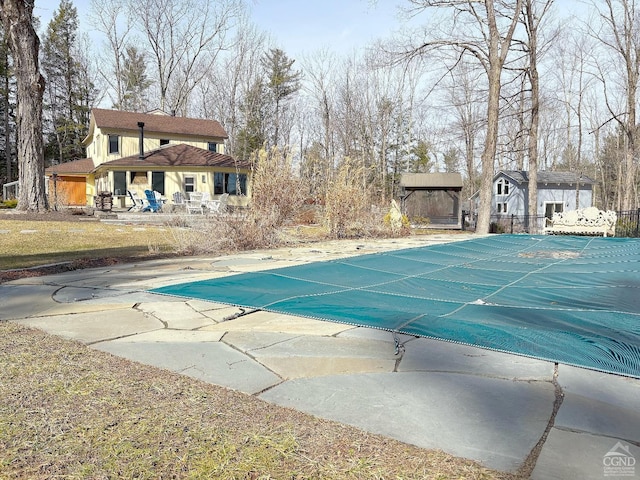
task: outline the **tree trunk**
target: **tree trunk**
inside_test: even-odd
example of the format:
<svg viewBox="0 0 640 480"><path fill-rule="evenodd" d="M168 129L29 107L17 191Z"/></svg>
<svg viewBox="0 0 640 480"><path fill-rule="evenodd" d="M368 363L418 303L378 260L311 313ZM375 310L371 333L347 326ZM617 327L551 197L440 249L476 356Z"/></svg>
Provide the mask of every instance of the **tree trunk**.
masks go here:
<svg viewBox="0 0 640 480"><path fill-rule="evenodd" d="M5 73L4 79L4 85L3 87L5 94L3 101L4 114L3 118L5 137L5 150L6 172L6 176L7 182L13 182L11 147L10 117L9 114L10 105L9 96L10 96L9 53L8 48L4 48L4 52L3 65ZM5 35L5 42L8 40Z"/></svg>
<svg viewBox="0 0 640 480"><path fill-rule="evenodd" d="M626 127L627 146L625 154L625 162L623 188L622 210L630 210L635 206L634 197L636 175L635 161L637 145L636 107L638 83L638 63L640 62L632 47L629 39L625 44L626 48L625 59L627 66L626 70L627 76L627 90L626 94L627 114ZM632 34L627 33L626 38Z"/></svg>
<svg viewBox="0 0 640 480"><path fill-rule="evenodd" d="M528 204L529 226L529 232L532 233L532 225L535 220L532 216L538 216L538 195L537 190L538 174L538 140L539 118L539 77L537 69L537 50L536 41L529 47L532 48L530 66L531 97L531 124L529 134L529 140L528 151L529 163L528 167L529 173L528 187L529 193Z"/></svg>
<svg viewBox="0 0 640 480"><path fill-rule="evenodd" d="M508 32L503 35L499 32L498 27L494 2L490 0L485 0L484 4L487 15L488 37L488 47L486 67L488 79L487 122L486 143L481 157L482 169L480 192L480 200L476 232L482 234L489 233L491 203L493 190L493 180L495 165L495 155L497 150L499 111L501 87L501 75L522 6L522 0L518 0L514 7L513 16Z"/></svg>
<svg viewBox="0 0 640 480"><path fill-rule="evenodd" d="M9 35L9 43L14 60L17 84L17 140L19 180L18 210L43 212L49 209L45 191L44 172L44 151L42 129L42 103L45 84L39 69L38 58L39 40L32 24L33 3L16 0L0 0L0 10L5 27Z"/></svg>
<svg viewBox="0 0 640 480"><path fill-rule="evenodd" d="M485 146L481 156L482 167L480 193L480 200L476 232L482 234L489 233L491 203L493 190L493 180L495 164L495 157L497 146L499 111L499 105L501 85L501 72L502 68L497 59L497 41L496 39L495 59L490 59L490 65L488 74L489 86L487 109L487 130Z"/></svg>
<svg viewBox="0 0 640 480"><path fill-rule="evenodd" d="M525 3L524 8L526 27L529 39L528 46L529 67L528 71L531 89L531 122L529 131L528 148L528 168L529 172L528 189L528 210L529 220L528 224L530 234L533 230L532 228L536 218L532 217L538 215L538 194L537 190L538 174L538 138L540 115L539 116L540 96L539 89L540 85L537 67L538 53L537 41L538 37L538 27L545 13L552 0L549 0L544 6L541 14L537 16L534 8L535 2L531 0Z"/></svg>

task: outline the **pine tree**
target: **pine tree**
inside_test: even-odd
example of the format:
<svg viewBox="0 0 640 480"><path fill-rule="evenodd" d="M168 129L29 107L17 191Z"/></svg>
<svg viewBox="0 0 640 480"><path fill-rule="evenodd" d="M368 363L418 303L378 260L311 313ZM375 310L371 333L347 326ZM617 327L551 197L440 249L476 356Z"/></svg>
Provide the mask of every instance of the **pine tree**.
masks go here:
<svg viewBox="0 0 640 480"><path fill-rule="evenodd" d="M293 65L296 60L290 59L281 49L270 49L264 56L261 61L268 80L267 85L269 90L273 108L273 117L274 121L273 130L273 145L278 145L280 138L280 131L286 110L286 101L301 88L301 72L293 70Z"/></svg>
<svg viewBox="0 0 640 480"><path fill-rule="evenodd" d="M245 94L240 110L243 117L243 125L238 132L235 143L235 149L232 153L235 157L248 159L254 152L265 146L266 139L266 135L265 131L267 118L267 106L266 101L267 95L266 88L262 81L258 78Z"/></svg>
<svg viewBox="0 0 640 480"><path fill-rule="evenodd" d="M433 147L429 142L422 140L418 140L416 144L411 149L410 154L412 159L409 171L415 173L430 173L434 165L432 154Z"/></svg>
<svg viewBox="0 0 640 480"><path fill-rule="evenodd" d="M48 25L43 42L43 58L42 63L44 74L47 80L47 87L45 95L45 108L47 124L47 154L56 164L77 159L83 157L82 139L87 135L89 111L95 95L86 58L80 52L77 35L78 29L78 19L77 10L70 0L61 0L58 10L54 12L54 16Z"/></svg>
<svg viewBox="0 0 640 480"><path fill-rule="evenodd" d="M126 47L126 56L122 55L122 63L123 67L121 77L121 84L123 87L123 96L121 104L115 104L114 108L121 110L139 112L149 110L148 105L147 91L152 84L147 75L145 57L135 46L130 45Z"/></svg>

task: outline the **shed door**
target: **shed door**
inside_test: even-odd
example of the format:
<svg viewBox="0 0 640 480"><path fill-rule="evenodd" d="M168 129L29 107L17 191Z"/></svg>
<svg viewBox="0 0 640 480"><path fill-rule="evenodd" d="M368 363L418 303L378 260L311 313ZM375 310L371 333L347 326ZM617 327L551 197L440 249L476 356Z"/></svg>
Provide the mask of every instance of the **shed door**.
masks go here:
<svg viewBox="0 0 640 480"><path fill-rule="evenodd" d="M50 177L49 190L51 201L63 206L82 206L86 205L86 181L85 177L78 177L58 176L54 186L53 178Z"/></svg>

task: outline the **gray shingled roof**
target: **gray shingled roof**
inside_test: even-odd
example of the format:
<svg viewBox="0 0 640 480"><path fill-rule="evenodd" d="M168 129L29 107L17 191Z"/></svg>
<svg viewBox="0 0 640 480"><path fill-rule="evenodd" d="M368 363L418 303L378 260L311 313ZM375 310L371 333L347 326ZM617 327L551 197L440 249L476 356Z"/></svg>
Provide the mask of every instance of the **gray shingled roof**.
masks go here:
<svg viewBox="0 0 640 480"><path fill-rule="evenodd" d="M593 184L597 183L592 179L584 175L579 176L579 175L573 172L551 171L538 171L538 184L575 184L579 179L581 184ZM507 176L516 183L519 184L527 183L529 179L527 171L501 170L497 175L501 173Z"/></svg>

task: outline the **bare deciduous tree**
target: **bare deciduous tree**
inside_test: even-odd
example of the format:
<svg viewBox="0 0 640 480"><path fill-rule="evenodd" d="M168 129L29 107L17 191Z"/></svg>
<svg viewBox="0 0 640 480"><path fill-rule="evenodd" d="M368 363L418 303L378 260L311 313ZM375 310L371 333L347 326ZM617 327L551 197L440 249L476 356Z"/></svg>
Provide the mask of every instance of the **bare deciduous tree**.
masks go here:
<svg viewBox="0 0 640 480"><path fill-rule="evenodd" d="M48 201L45 193L44 174L44 150L42 130L42 107L45 84L44 79L39 70L39 39L33 26L33 2L21 0L0 0L0 14L9 38L9 42L15 64L17 84L18 164L19 192L17 210L40 212L48 210Z"/></svg>
<svg viewBox="0 0 640 480"><path fill-rule="evenodd" d="M250 152L238 144L238 136L243 126L242 105L261 73L260 68L260 59L266 43L266 36L261 32L246 17L242 17L231 43L231 47L220 59L219 65L215 68L208 71L206 77L198 84L200 114L205 118L215 119L221 122L229 136L227 143L227 154L248 160Z"/></svg>
<svg viewBox="0 0 640 480"><path fill-rule="evenodd" d="M160 108L186 114L190 95L209 70L214 66L219 53L226 47L227 34L242 11L240 0L224 0L215 2L211 0L131 0L130 5L148 42L155 65Z"/></svg>
<svg viewBox="0 0 640 480"><path fill-rule="evenodd" d="M540 54L539 41L539 31L540 27L554 0L524 0L523 11L523 21L527 34L526 52L528 63L526 71L531 89L530 100L531 104L530 123L528 134L528 169L529 173L528 186L528 215L536 215L538 210L537 204L538 140L540 117L540 84L538 68L538 63Z"/></svg>
<svg viewBox="0 0 640 480"><path fill-rule="evenodd" d="M476 144L481 131L485 126L480 106L482 93L479 88L483 83L480 73L467 62L462 61L449 71L450 84L447 90L447 101L456 110L452 126L456 136L460 139L463 145L465 169L467 176L467 188L469 196L475 192L477 188Z"/></svg>
<svg viewBox="0 0 640 480"><path fill-rule="evenodd" d="M311 109L322 133L319 137L312 139L316 142L315 156L324 159L325 180L329 179L327 168L333 169L333 159L335 155L335 134L334 130L335 88L333 73L333 66L336 61L336 57L325 50L304 59L304 65L306 73L307 86L305 91L312 98ZM318 145L322 150L322 155L317 155Z"/></svg>
<svg viewBox="0 0 640 480"><path fill-rule="evenodd" d="M451 28L446 37L438 38L428 38L419 45L415 45L403 52L405 58L411 59L434 49L448 48L457 50L464 54L469 54L478 60L485 70L488 81L488 92L486 109L487 115L487 126L485 144L481 157L482 167L481 177L480 200L476 229L477 233L488 233L489 229L493 178L498 136L501 83L502 72L520 16L523 0L505 3L488 0L479 1L467 0L410 0L416 12L433 8L445 9L451 13Z"/></svg>
<svg viewBox="0 0 640 480"><path fill-rule="evenodd" d="M604 0L594 4L598 13L601 24L601 28L591 33L603 44L606 49L615 53L615 60L608 65L600 65L603 82L609 82L618 65L622 66L622 71L617 72L620 76L623 87L624 100L618 109L607 97L606 101L612 116L625 134L626 143L624 169L621 182L622 191L620 208L624 210L628 210L637 204L636 191L637 169L637 155L640 144L638 139L637 116L637 98L640 79L640 26L638 19L640 12L636 7L635 0ZM605 96L611 90L605 86Z"/></svg>
<svg viewBox="0 0 640 480"><path fill-rule="evenodd" d="M107 37L106 42L109 48L109 52L105 53L106 59L100 63L104 65L109 65L108 69L104 67L99 68L100 74L112 90L112 103L119 108L123 105L125 90L125 85L123 85L125 52L127 48L127 41L132 28L132 20L128 10L126 0L91 0L91 12L89 18L90 23Z"/></svg>

